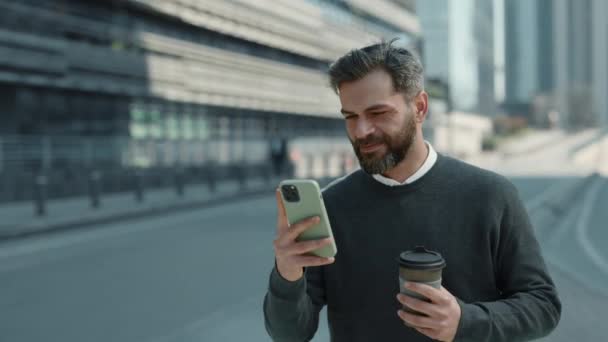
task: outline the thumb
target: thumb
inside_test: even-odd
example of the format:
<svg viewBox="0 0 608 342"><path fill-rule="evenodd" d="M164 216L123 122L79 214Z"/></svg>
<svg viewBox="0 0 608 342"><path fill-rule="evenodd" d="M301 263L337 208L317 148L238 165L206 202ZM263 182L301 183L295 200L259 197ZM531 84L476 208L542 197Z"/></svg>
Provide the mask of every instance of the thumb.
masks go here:
<svg viewBox="0 0 608 342"><path fill-rule="evenodd" d="M277 203L278 212L277 213L277 229L279 233L286 231L289 225L284 205L280 189L278 187L275 192Z"/></svg>

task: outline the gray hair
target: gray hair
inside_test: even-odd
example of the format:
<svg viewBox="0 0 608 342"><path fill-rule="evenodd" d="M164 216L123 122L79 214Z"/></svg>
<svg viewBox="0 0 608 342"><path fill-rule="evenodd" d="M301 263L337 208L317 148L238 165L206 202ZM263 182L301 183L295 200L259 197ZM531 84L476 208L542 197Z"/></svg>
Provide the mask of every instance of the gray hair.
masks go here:
<svg viewBox="0 0 608 342"><path fill-rule="evenodd" d="M424 82L423 69L422 65L416 56L406 48L393 46L393 43L398 39L394 39L388 42L382 42L359 49L353 49L330 65L329 72L330 84L333 90L338 94L340 85L344 82L349 82L359 80L369 73L378 69L383 69L389 73L392 79L395 90L404 94L408 101L424 89Z"/></svg>

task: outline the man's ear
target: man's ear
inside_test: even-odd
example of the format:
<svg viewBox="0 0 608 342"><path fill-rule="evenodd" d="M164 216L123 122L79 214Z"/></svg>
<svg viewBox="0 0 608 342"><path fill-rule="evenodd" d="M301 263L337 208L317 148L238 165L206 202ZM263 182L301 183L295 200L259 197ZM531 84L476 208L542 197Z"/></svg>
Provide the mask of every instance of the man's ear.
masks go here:
<svg viewBox="0 0 608 342"><path fill-rule="evenodd" d="M428 109L428 95L425 91L421 91L415 98L414 100L416 121L419 123L423 123L425 120L427 115Z"/></svg>

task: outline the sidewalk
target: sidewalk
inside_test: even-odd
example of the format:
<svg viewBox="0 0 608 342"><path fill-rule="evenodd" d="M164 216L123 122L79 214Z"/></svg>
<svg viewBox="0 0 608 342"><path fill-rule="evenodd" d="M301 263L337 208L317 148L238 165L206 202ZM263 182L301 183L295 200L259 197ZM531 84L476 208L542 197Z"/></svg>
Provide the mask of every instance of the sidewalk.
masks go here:
<svg viewBox="0 0 608 342"><path fill-rule="evenodd" d="M543 149L559 143L565 139L567 139L571 136L582 136L586 137L574 145L569 147L569 153L574 154L599 141L606 133L598 128L591 128L580 131L571 133L556 129L552 130L531 130L520 136L509 137L497 150L505 157L510 157L537 152Z"/></svg>
<svg viewBox="0 0 608 342"><path fill-rule="evenodd" d="M211 192L206 184L185 185L183 198L177 195L175 188L152 189L145 191L143 202L137 202L133 192L102 195L100 208L92 208L88 197L48 200L46 210L46 215L42 217L36 216L33 201L13 203L0 206L0 240L30 235L43 232L69 229L83 226L166 213L172 211L189 209L242 199L257 195L272 193L281 179L273 178L268 181L257 179L248 180L245 188L241 189L239 183L235 180L218 182L215 192Z"/></svg>
<svg viewBox="0 0 608 342"><path fill-rule="evenodd" d="M509 157L533 152L541 149L559 141L565 137L566 133L560 130L531 130L522 135L509 137L498 149L505 157Z"/></svg>
<svg viewBox="0 0 608 342"><path fill-rule="evenodd" d="M582 146L595 145L592 141L597 140L598 129L590 129L570 134L565 134L560 131L546 131L535 136L530 134L526 137L522 137L516 141L503 145L504 150L486 152L467 159L469 163L509 176L583 176L593 173L597 169L589 163L585 165L575 163L572 152ZM509 155L504 151L509 151Z"/></svg>
<svg viewBox="0 0 608 342"><path fill-rule="evenodd" d="M572 152L572 158L575 164L580 167L591 168L597 172L605 176L608 176L608 133L604 132L597 135L593 141L585 145L578 148Z"/></svg>

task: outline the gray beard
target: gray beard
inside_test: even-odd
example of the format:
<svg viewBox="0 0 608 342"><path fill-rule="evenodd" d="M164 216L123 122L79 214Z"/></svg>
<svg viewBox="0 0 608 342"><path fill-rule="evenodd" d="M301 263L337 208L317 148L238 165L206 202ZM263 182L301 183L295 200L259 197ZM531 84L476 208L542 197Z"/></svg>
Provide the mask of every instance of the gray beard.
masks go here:
<svg viewBox="0 0 608 342"><path fill-rule="evenodd" d="M413 144L416 134L416 128L413 116L411 121L407 122L398 136L387 139L384 136L373 139L366 139L367 141L351 142L356 155L357 155L361 168L367 173L371 175L376 174L383 174L392 169L398 164L405 159ZM387 146L388 152L380 158L366 157L360 152L359 147L362 143L381 142Z"/></svg>
<svg viewBox="0 0 608 342"><path fill-rule="evenodd" d="M369 158L365 159L357 153L357 154L361 168L368 174L383 174L396 166L403 158L394 153L390 152L384 156L380 159L373 159Z"/></svg>

